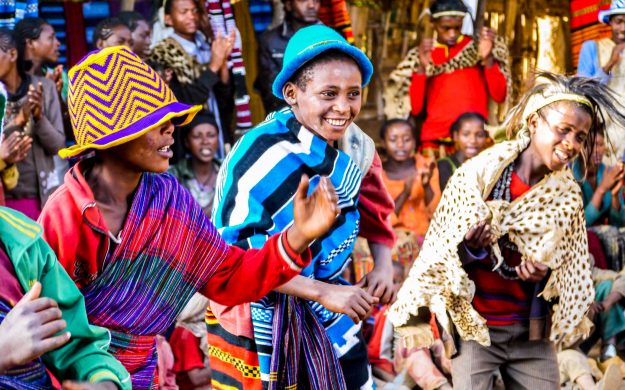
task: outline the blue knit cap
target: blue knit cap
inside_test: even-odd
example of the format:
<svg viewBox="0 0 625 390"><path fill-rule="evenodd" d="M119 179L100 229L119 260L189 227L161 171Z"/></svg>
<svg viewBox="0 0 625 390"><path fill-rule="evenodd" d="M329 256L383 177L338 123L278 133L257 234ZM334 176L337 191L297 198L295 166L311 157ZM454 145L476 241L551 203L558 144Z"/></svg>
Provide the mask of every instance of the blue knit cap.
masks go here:
<svg viewBox="0 0 625 390"><path fill-rule="evenodd" d="M306 63L325 51L333 49L338 50L352 57L358 65L362 74L362 87L366 86L369 82L373 72L373 67L368 57L359 49L349 44L341 35L331 28L320 24L306 27L299 30L292 36L287 45L284 56L282 69L273 82L272 90L274 95L280 99L284 99L282 91L283 87L298 69Z"/></svg>

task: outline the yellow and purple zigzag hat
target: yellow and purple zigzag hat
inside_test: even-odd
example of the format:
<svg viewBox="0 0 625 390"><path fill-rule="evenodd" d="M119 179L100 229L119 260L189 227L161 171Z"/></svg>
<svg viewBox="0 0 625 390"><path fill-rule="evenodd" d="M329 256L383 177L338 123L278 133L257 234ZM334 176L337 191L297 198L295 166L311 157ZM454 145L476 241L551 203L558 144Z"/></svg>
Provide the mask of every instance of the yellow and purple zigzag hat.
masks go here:
<svg viewBox="0 0 625 390"><path fill-rule="evenodd" d="M158 74L125 46L114 46L90 53L68 72L69 79L68 108L77 144L59 151L59 155L63 158L73 157L92 149L107 149L133 140L171 120L177 126L189 123L202 107L188 105L178 102L173 93Z"/></svg>

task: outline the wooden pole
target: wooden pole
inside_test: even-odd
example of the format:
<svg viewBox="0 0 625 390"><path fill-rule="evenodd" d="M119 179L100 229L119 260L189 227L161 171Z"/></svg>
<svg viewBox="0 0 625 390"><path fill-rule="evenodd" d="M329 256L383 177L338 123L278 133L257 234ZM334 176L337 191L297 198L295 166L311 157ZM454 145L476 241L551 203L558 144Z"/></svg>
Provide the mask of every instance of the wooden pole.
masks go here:
<svg viewBox="0 0 625 390"><path fill-rule="evenodd" d="M475 17L474 26L474 34L475 36L479 36L480 32L485 24L485 20L486 2L488 0L478 0L478 3Z"/></svg>

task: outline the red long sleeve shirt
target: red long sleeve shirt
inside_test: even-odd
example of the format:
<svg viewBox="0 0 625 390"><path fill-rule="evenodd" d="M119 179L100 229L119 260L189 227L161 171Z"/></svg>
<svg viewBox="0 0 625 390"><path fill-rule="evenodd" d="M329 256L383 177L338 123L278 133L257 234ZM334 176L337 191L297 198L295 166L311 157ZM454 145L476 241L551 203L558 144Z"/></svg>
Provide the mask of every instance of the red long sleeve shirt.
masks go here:
<svg viewBox="0 0 625 390"><path fill-rule="evenodd" d="M45 239L57 256L59 261L81 290L96 279L102 268L109 249L109 236L104 232L108 232L103 216L96 204L93 194L84 177L79 163L66 174L64 183L50 198L39 219L39 223L43 226ZM282 234L271 237L261 249L244 250L233 246L227 247L226 257L204 287L199 292L212 300L231 306L260 299L270 291L286 282L298 274L312 260L308 249L300 256L290 248L285 236ZM206 260L198 258L192 261L201 261Z"/></svg>
<svg viewBox="0 0 625 390"><path fill-rule="evenodd" d="M501 103L505 100L507 91L506 79L497 62L489 68L480 65L456 70L450 73L443 73L429 78L424 74L414 73L409 91L411 102L411 110L413 115L419 115L425 104L426 118L422 126L421 137L422 143L450 137L450 126L462 114L468 112L478 112L488 119L488 96L492 97L496 102ZM450 47L437 43L432 51L431 56L432 63L438 65L445 63L454 57L473 40L469 37L463 36L457 44Z"/></svg>

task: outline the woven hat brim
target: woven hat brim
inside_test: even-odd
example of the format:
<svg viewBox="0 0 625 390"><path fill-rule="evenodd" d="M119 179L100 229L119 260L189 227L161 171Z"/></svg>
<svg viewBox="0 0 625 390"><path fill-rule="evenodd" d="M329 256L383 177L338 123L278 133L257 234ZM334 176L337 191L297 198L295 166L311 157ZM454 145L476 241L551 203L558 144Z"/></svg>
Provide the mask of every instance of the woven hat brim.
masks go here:
<svg viewBox="0 0 625 390"><path fill-rule="evenodd" d="M599 11L598 16L598 21L604 24L609 24L609 18L614 15L624 15L625 13L625 8L619 8L615 9L612 9L603 11Z"/></svg>
<svg viewBox="0 0 625 390"><path fill-rule="evenodd" d="M177 126L182 126L188 124L203 107L199 105L192 106L178 102L173 102L160 108L128 126L127 127L85 145L73 145L67 148L61 149L58 153L60 157L65 159L77 156L89 150L101 150L108 149L129 142L162 125L170 120Z"/></svg>
<svg viewBox="0 0 625 390"><path fill-rule="evenodd" d="M373 73L373 65L367 56L359 49L344 42L336 40L323 44L313 44L314 47L302 50L290 63L284 64L282 69L276 77L272 86L272 91L275 96L280 99L284 99L282 90L284 86L297 70L309 61L313 59L323 52L334 49L345 53L354 59L360 68L362 75L362 87L366 86L369 82Z"/></svg>

